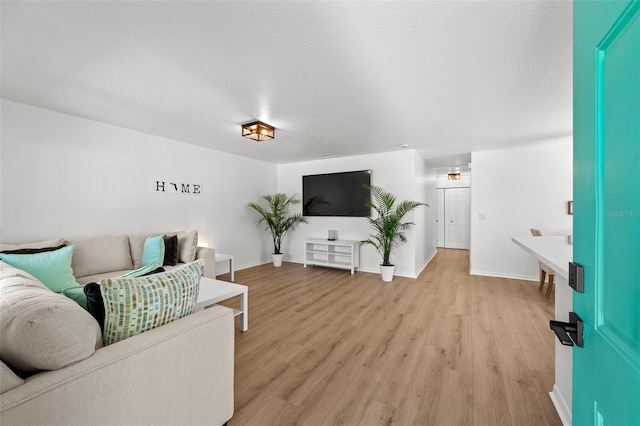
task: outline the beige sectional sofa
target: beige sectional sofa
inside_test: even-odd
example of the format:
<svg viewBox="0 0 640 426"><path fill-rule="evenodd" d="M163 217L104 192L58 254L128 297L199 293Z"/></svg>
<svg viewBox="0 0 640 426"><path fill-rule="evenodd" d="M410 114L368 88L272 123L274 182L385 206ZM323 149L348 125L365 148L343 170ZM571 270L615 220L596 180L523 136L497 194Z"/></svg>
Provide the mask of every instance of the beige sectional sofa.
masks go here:
<svg viewBox="0 0 640 426"><path fill-rule="evenodd" d="M69 245L74 245L72 267L76 281L80 284L85 284L97 281L102 278L116 277L142 266L143 246L146 238L155 234L144 234L132 236L125 235L100 237L80 240L69 240L64 242ZM163 266L166 270L195 259L201 259L205 262L203 276L215 279L215 252L213 248L197 247L197 231L189 232L169 232L161 235L178 235L179 262L176 266L168 265Z"/></svg>
<svg viewBox="0 0 640 426"><path fill-rule="evenodd" d="M100 327L91 315L71 299L48 289L30 274L0 261L1 298L0 308L0 425L144 425L225 424L233 415L234 340L234 323L232 311L223 307L214 307L188 315L167 324L103 347ZM142 248L147 235L106 237L66 241L74 246L72 266L77 283L84 284L106 277L115 277L141 266ZM215 253L213 249L197 247L197 234L179 233L180 260L196 260L203 265L203 275L215 278ZM26 323L39 333L23 332ZM18 248L5 245L0 245L0 251ZM60 241L48 241L52 248ZM40 348L36 354L30 347Z"/></svg>

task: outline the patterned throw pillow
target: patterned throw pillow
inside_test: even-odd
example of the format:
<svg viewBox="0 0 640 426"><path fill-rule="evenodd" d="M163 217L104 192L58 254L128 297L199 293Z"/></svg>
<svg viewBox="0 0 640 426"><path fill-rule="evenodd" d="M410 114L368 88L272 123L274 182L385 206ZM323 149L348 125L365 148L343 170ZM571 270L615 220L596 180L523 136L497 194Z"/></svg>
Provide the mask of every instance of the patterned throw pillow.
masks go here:
<svg viewBox="0 0 640 426"><path fill-rule="evenodd" d="M198 296L200 278L202 273L202 267L200 262L192 262L185 265L160 274L134 278L107 278L100 281L101 292L104 302L105 315L103 337L105 346L163 325L190 314L194 312Z"/></svg>

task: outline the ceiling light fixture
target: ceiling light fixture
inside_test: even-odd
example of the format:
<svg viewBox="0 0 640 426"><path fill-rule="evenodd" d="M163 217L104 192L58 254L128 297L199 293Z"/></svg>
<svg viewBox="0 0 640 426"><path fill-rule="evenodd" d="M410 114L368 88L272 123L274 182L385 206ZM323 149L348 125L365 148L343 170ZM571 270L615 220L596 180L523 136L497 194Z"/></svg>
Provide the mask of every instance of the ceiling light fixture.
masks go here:
<svg viewBox="0 0 640 426"><path fill-rule="evenodd" d="M275 128L265 123L258 121L242 125L242 136L256 141L263 141L267 140L274 139L275 135Z"/></svg>

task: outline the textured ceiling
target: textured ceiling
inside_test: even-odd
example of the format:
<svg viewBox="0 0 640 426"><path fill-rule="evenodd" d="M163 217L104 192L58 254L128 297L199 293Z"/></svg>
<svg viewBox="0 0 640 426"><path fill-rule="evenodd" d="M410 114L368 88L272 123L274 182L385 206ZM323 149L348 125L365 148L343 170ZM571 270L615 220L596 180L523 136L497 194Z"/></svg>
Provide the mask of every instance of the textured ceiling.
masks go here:
<svg viewBox="0 0 640 426"><path fill-rule="evenodd" d="M435 165L464 164L469 152L519 145L572 133L572 4L566 1L282 2L258 1L229 2L151 1L127 2L1 2L1 97L16 101L274 163L284 163L320 159L323 154L344 156L392 151L407 143ZM277 127L275 140L259 143L240 137L240 124L258 119Z"/></svg>

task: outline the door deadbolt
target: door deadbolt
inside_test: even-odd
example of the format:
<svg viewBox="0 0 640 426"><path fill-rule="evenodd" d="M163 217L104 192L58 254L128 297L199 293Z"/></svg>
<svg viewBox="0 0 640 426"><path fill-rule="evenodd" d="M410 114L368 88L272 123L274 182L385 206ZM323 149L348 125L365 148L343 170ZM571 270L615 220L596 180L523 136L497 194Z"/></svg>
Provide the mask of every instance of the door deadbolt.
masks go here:
<svg viewBox="0 0 640 426"><path fill-rule="evenodd" d="M578 264L574 262L569 262L569 286L579 293L584 293L584 270L583 266Z"/></svg>

